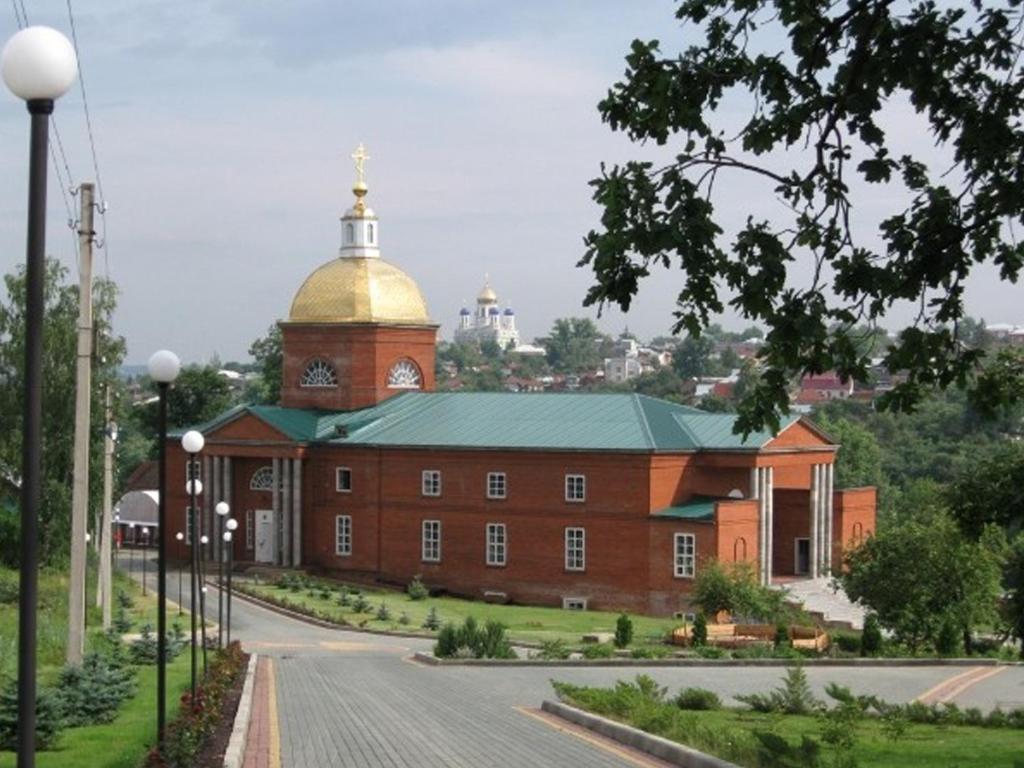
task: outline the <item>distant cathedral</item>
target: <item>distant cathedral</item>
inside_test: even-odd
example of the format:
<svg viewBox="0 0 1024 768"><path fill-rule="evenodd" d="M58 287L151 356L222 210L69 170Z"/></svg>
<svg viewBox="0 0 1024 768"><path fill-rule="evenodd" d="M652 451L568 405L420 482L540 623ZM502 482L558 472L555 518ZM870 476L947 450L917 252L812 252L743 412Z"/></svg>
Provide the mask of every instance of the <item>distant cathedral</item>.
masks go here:
<svg viewBox="0 0 1024 768"><path fill-rule="evenodd" d="M459 323L453 336L456 343L474 343L479 344L486 341L493 341L503 349L519 346L519 335L515 322L515 312L508 306L503 311L499 308L497 293L489 286L489 280L485 279L485 284L477 300L477 306L475 314L465 307L461 309Z"/></svg>

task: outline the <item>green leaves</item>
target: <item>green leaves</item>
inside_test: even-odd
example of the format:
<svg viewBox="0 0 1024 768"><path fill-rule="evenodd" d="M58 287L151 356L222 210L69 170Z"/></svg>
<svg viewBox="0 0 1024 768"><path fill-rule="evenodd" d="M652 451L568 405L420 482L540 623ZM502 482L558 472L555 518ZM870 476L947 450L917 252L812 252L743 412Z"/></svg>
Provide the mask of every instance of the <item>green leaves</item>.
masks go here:
<svg viewBox="0 0 1024 768"><path fill-rule="evenodd" d="M633 41L625 75L598 105L603 120L635 141L679 145L680 153L664 168L638 161L606 169L592 182L595 200L602 208L601 227L587 234L581 264L595 273L585 303L629 308L643 281L665 267L680 274L674 330L698 335L723 308L722 289L731 291L730 305L745 318L763 323L770 333L761 358L765 371L740 408L739 430L776 424L788 405L787 387L795 376L832 369L863 383L869 362L843 331L858 323L879 324L896 305L913 302L920 310L890 355L890 369L907 371L906 380L883 403L891 409L910 410L934 388L975 386L984 353L965 346L954 329L964 316L964 285L978 264L994 262L1005 280L1015 281L1024 267L1024 244L1014 244L1008 225L1024 222L1024 77L1015 65L1021 48L1014 32L1024 20L1024 11L1018 1L942 9L924 0L895 8L890 0L830 4L789 0L680 0L676 14L693 44L674 57L663 54L658 41ZM928 127L922 143L944 143L954 159L940 179L913 152L893 159L883 117L887 104L908 102ZM747 201L723 198L721 177L749 179L751 195L775 195L790 212L780 219L752 221L727 235L720 204L734 209ZM871 184L881 199L894 201L874 232L854 226L856 179ZM1004 365L1002 382L985 381L985 397L1007 403L1018 389L1007 380L1019 370ZM737 134L735 115L750 113Z"/></svg>

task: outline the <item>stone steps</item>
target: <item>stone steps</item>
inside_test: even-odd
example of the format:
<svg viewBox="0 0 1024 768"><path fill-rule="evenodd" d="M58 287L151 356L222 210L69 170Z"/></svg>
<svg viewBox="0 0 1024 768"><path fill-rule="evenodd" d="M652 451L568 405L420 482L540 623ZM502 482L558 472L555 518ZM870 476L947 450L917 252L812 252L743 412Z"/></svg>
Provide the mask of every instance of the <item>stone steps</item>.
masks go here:
<svg viewBox="0 0 1024 768"><path fill-rule="evenodd" d="M801 606L804 610L818 618L827 626L861 630L867 611L864 607L851 601L840 589L833 589L831 578L816 578L772 584L774 588L787 592L787 601L795 605Z"/></svg>

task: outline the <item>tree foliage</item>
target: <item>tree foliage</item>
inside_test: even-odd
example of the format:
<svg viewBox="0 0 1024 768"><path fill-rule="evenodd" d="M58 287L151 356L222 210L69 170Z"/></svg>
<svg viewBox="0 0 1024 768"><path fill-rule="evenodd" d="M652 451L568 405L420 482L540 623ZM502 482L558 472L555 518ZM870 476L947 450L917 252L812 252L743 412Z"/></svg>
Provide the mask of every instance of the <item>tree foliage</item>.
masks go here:
<svg viewBox="0 0 1024 768"><path fill-rule="evenodd" d="M949 490L950 507L965 533L974 538L979 537L987 524L997 524L1011 536L1024 530L1024 445L1013 442L995 444L988 452L973 457L956 478Z"/></svg>
<svg viewBox="0 0 1024 768"><path fill-rule="evenodd" d="M566 372L576 372L597 369L603 362L600 346L605 339L593 321L588 318L573 318L556 319L549 335L537 341L546 348L548 361L555 370Z"/></svg>
<svg viewBox="0 0 1024 768"><path fill-rule="evenodd" d="M835 419L824 416L815 421L840 446L835 465L835 485L840 488L853 488L867 486L881 486L884 480L882 472L882 452L877 440L867 428L858 422L839 418Z"/></svg>
<svg viewBox="0 0 1024 768"><path fill-rule="evenodd" d="M931 388L970 387L1004 403L1024 394L1011 375L993 380L977 373L984 351L960 342L965 281L978 264L993 264L1004 280L1016 281L1024 263L1024 247L1007 228L1024 220L1024 139L1020 33L1024 12L1018 0L941 6L927 0L857 0L846 3L813 3L790 0L679 0L676 16L692 44L678 55L662 52L659 41L633 41L624 77L598 106L604 121L634 141L673 147L668 162L634 161L607 169L591 184L602 211L601 228L588 233L582 264L592 267L595 279L587 304L615 303L627 311L641 283L657 266L683 268L674 326L696 336L727 303L744 318L767 327L762 376L741 403L737 428L746 431L777 424L788 406L787 385L794 376L834 369L844 378L867 381L869 360L851 333L859 325L875 326L897 305L915 304L916 318L885 353L886 367L907 375L883 400L893 410L911 410ZM948 165L929 169L918 152L895 155L885 125L887 105L910 103L929 138L952 157ZM737 201L721 191L729 182L780 201L787 213L775 221L751 215L726 244L725 215ZM890 201L871 239L851 213L860 194ZM737 128L732 121L749 107L749 117Z"/></svg>
<svg viewBox="0 0 1024 768"><path fill-rule="evenodd" d="M861 602L877 614L881 624L894 633L897 639L913 650L937 641L944 622L953 621L963 635L969 651L971 632L977 625L996 621L1000 584L1005 554L1005 537L994 527L988 527L979 541L970 541L963 537L954 519L941 508L908 519L895 520L857 547L847 550L844 556L844 567L837 578L850 598Z"/></svg>
<svg viewBox="0 0 1024 768"><path fill-rule="evenodd" d="M49 562L67 557L69 546L71 491L72 484L78 311L78 286L68 283L68 271L55 260L47 260L44 278L44 303L42 378L42 494L39 516L41 560ZM5 277L6 302L0 305L0 471L15 477L20 476L23 415L25 332L25 283L23 266ZM112 282L100 279L93 285L93 319L97 348L92 371L90 470L90 509L99 509L102 492L102 458L104 427L104 393L107 387L118 388L117 372L124 355L124 340L111 334L111 319L116 306L117 288Z"/></svg>
<svg viewBox="0 0 1024 768"><path fill-rule="evenodd" d="M259 403L270 404L277 404L280 400L283 375L283 360L282 333L279 325L275 323L269 327L266 335L252 342L248 351L255 362L260 376L259 387L252 393Z"/></svg>

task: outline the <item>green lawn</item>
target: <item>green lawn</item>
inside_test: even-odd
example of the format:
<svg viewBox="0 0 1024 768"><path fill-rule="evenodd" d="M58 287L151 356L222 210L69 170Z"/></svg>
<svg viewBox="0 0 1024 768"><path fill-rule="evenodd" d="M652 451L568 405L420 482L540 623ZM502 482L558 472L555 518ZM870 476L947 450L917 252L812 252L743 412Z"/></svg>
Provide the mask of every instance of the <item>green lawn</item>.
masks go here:
<svg viewBox="0 0 1024 768"><path fill-rule="evenodd" d="M374 629L428 632L421 627L431 607L436 609L441 622L461 623L470 614L480 621L493 620L501 622L508 628L510 639L521 642L536 642L559 639L571 645L579 644L583 634L593 632L614 632L618 613L597 611L571 611L558 608L498 605L451 597L432 597L414 602L406 593L392 590L358 587L371 603L368 612L356 613L351 606L340 606L337 602L337 589L342 583L325 579L315 579L316 583L330 586L333 591L331 599L324 600L304 589L297 592L264 583L236 580L257 594L286 599L337 619L343 618L351 624ZM673 620L631 615L634 628L634 644L660 643L671 629L679 623ZM381 603L386 604L391 614L391 620L381 621L375 617ZM410 619L407 625L398 621L403 613Z"/></svg>
<svg viewBox="0 0 1024 768"><path fill-rule="evenodd" d="M109 724L62 730L53 750L37 753L37 764L42 768L129 768L139 764L155 740L156 666L139 667L137 674L138 691L136 696L124 704L115 721ZM52 684L63 665L66 643L68 578L66 572L47 569L39 574L38 661L40 685ZM4 587L0 592L0 681L15 677L17 657L17 571L0 567L0 582ZM121 573L115 572L115 591L122 590L131 595L134 605L127 613L134 623L130 632L138 632L144 624L156 625L156 596L151 592L143 596L139 585ZM177 715L179 698L190 683L189 653L185 652L168 667L167 713L170 720ZM99 646L102 641L102 612L95 606L96 564L90 564L87 586L88 630L86 642L87 649ZM0 752L0 768L15 766L15 755L9 752ZM178 620L177 608L168 607L168 624ZM168 578L170 596L176 597L176 582ZM187 612L181 619L183 627L188 618Z"/></svg>
<svg viewBox="0 0 1024 768"><path fill-rule="evenodd" d="M125 703L114 721L108 724L66 729L61 732L53 749L37 753L36 763L39 768L136 768L156 741L156 666L139 667L137 674L138 694ZM180 697L190 686L190 664L189 655L186 651L167 667L167 710L169 721L177 715ZM16 756L10 752L0 752L0 768L13 768Z"/></svg>

